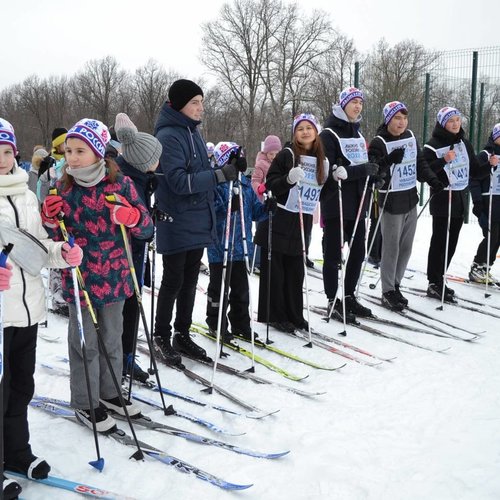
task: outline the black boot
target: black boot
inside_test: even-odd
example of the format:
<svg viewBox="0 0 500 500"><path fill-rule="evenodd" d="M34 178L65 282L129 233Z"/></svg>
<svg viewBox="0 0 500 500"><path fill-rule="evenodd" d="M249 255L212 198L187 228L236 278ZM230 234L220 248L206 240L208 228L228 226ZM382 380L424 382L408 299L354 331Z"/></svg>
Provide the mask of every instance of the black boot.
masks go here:
<svg viewBox="0 0 500 500"><path fill-rule="evenodd" d="M13 500L17 498L22 493L22 488L18 482L13 479L9 479L3 476L3 494L2 498L5 500Z"/></svg>
<svg viewBox="0 0 500 500"><path fill-rule="evenodd" d="M387 308L394 311L403 311L405 305L401 301L399 295L396 290L391 290L382 294L382 305Z"/></svg>
<svg viewBox="0 0 500 500"><path fill-rule="evenodd" d="M442 300L443 284L435 283L431 283L428 287L427 292L427 296L440 300ZM444 302L454 303L457 301L454 297L454 291L445 286L444 291Z"/></svg>
<svg viewBox="0 0 500 500"><path fill-rule="evenodd" d="M286 333L293 333L295 330L295 324L294 326L291 322L285 321L281 321L283 322L270 322L269 325L273 328L279 331Z"/></svg>
<svg viewBox="0 0 500 500"><path fill-rule="evenodd" d="M168 337L155 336L153 344L154 344L155 352L156 357L161 361L170 366L179 367L183 368L181 355L175 350L170 343L170 338Z"/></svg>
<svg viewBox="0 0 500 500"><path fill-rule="evenodd" d="M399 300L400 304L401 302L405 308L408 307L408 299L404 296L403 295L400 290L400 286L401 285L397 284L395 286L395 292L397 293Z"/></svg>
<svg viewBox="0 0 500 500"><path fill-rule="evenodd" d="M174 349L180 353L185 355L191 358L198 359L203 361L212 362L211 358L207 356L205 349L197 345L191 338L189 332L175 332L172 341L172 345Z"/></svg>
<svg viewBox="0 0 500 500"><path fill-rule="evenodd" d="M345 306L347 311L351 313L355 316L364 317L368 317L372 316L372 311L368 308L364 306L358 301L354 295L345 295Z"/></svg>
<svg viewBox="0 0 500 500"><path fill-rule="evenodd" d="M333 307L333 300L329 298L327 309L329 314L331 311L331 318L343 323L343 309L341 300L337 300ZM346 324L356 324L356 318L354 314L347 309L347 303L346 306Z"/></svg>
<svg viewBox="0 0 500 500"><path fill-rule="evenodd" d="M44 460L31 454L24 457L20 457L16 459L10 459L5 461L5 469L20 473L25 475L31 479L46 479L51 469L50 465Z"/></svg>
<svg viewBox="0 0 500 500"><path fill-rule="evenodd" d="M144 384L149 378L149 374L143 370L133 358L132 354L128 354L124 353L123 356L123 364L122 375L125 376L129 375L132 368L132 378Z"/></svg>

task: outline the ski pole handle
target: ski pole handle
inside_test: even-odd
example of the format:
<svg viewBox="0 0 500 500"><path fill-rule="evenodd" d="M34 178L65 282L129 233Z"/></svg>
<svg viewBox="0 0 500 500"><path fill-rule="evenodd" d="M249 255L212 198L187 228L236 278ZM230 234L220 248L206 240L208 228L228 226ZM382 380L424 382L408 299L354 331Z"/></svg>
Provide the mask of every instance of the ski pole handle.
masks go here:
<svg viewBox="0 0 500 500"><path fill-rule="evenodd" d="M6 266L8 256L12 249L14 245L12 243L8 243L1 252L0 255L0 267L1 267L5 268Z"/></svg>

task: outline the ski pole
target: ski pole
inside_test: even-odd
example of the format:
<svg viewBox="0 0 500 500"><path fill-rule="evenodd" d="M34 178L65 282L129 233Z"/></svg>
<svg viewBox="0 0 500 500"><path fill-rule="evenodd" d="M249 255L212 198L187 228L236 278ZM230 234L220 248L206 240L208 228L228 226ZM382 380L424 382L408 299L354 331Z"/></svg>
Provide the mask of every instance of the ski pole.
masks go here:
<svg viewBox="0 0 500 500"><path fill-rule="evenodd" d="M149 245L149 250L151 250L151 300L150 323L152 329L154 324L155 318L155 285L156 263L156 230L153 238ZM153 361L154 356L150 356L150 366L148 370L150 374L154 374ZM152 216L153 223L156 227L156 202L154 206L153 205Z"/></svg>
<svg viewBox="0 0 500 500"><path fill-rule="evenodd" d="M97 460L88 463L100 471L104 469L104 458L102 458L100 453L97 429L97 426L91 388L85 337L83 325L83 321L79 291L78 280L75 267L71 267L71 272L74 290L74 296L78 331L80 338L80 344L84 368L85 380L89 405L89 409L91 417L92 428L97 456ZM74 245L74 237L68 234L68 243L72 248Z"/></svg>
<svg viewBox="0 0 500 500"><path fill-rule="evenodd" d="M229 244L231 225L231 216L233 189L234 182L230 180L228 190L228 203L226 217L226 221L224 245L223 266L221 280L221 287L219 299L219 305L216 338L216 348L211 381L211 387L208 389L213 389L214 382L217 365L219 358L221 342L222 315L226 313L223 306L225 299L226 278L228 262Z"/></svg>
<svg viewBox="0 0 500 500"><path fill-rule="evenodd" d="M267 284L266 307L266 344L271 344L272 342L269 338L270 309L271 278L272 254L272 228L273 214L270 210L268 221L268 252L267 256L268 266ZM272 192L268 190L268 194L263 195L269 197L267 198L272 198Z"/></svg>
<svg viewBox="0 0 500 500"><path fill-rule="evenodd" d="M3 299L3 292L0 290L0 423L1 427L0 440L0 472L3 478L4 464L4 452L3 454L4 446L3 423L4 408L3 405L4 388L3 384L4 368L4 337L3 314L4 310ZM13 247L13 243L8 243L0 253L0 267L6 267L8 256Z"/></svg>
<svg viewBox="0 0 500 500"><path fill-rule="evenodd" d="M120 228L129 267L134 287L134 290L148 345L157 383L160 393L163 409L165 415L169 414L161 388L162 388L160 380L158 368L154 354L154 350L151 337L148 326L145 312L142 300L141 290L138 281L127 232L124 224L120 224ZM130 375L127 400L130 401L132 390L132 372ZM137 348L137 333L134 337L132 354L135 360L135 356ZM106 196L107 201L112 203L117 201L114 194Z"/></svg>
<svg viewBox="0 0 500 500"><path fill-rule="evenodd" d="M389 195L392 189L393 173L393 169L390 174L389 184L385 196L377 221L373 235L368 247L363 264L363 267L359 277L356 289L356 295L360 294L359 293L359 289L361 282L363 276L367 266L368 258L370 254L374 244L376 238L377 232L381 222L385 208Z"/></svg>
<svg viewBox="0 0 500 500"><path fill-rule="evenodd" d="M255 260L255 247L253 257L252 268L250 268L249 262L248 247L245 223L243 191L241 181L242 174L240 171L239 176L240 191L239 192L240 214L240 221L244 254L244 259L248 286L249 298L249 311L251 334L252 367L247 371L255 372L255 357L254 350L255 346L254 331L254 324L252 294L250 278Z"/></svg>
<svg viewBox="0 0 500 500"><path fill-rule="evenodd" d="M144 460L144 455L142 451L129 415L122 393L121 389L112 366L111 361L102 337L97 317L84 281L83 276L78 266L75 269L78 283L85 299L88 309L96 334L99 346L104 356L107 365L121 405L124 411L125 416L133 437L137 450L131 457L137 460ZM64 218L64 214L61 210L57 217L64 241L69 242L69 237ZM57 188L50 189L48 194L57 194Z"/></svg>
<svg viewBox="0 0 500 500"><path fill-rule="evenodd" d="M488 291L489 282L490 280L489 274L491 253L491 247L490 249L491 241L491 230L492 208L492 183L494 172L492 167L490 172L489 201L488 211L487 246L487 261L486 272L485 295L484 293L485 298L489 298L491 295Z"/></svg>
<svg viewBox="0 0 500 500"><path fill-rule="evenodd" d="M448 260L449 244L451 221L451 216L452 194L452 177L451 179L452 171L452 162L449 162L448 165L450 170L448 192L448 207L447 226L447 230L445 248L445 252L443 270L442 284L441 299L441 305L436 308L438 310L444 310L444 302L446 287L446 273L448 265L447 260ZM452 151L454 147L454 143L450 147L450 151Z"/></svg>
<svg viewBox="0 0 500 500"><path fill-rule="evenodd" d="M297 182L298 194L299 222L301 235L302 249L303 258L304 274L304 282L306 289L306 307L307 311L308 333L308 337L309 341L304 347L312 348L312 341L310 319L309 294L308 282L307 263L306 261L307 257L305 241L305 235L303 217L302 192L302 186Z"/></svg>

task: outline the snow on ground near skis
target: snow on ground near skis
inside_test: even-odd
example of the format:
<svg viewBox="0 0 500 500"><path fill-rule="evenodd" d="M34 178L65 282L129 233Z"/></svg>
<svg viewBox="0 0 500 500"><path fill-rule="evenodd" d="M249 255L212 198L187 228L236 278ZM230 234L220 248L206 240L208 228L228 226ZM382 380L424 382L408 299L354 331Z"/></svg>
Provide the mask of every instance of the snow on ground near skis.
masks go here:
<svg viewBox="0 0 500 500"><path fill-rule="evenodd" d="M175 407L213 421L228 429L247 433L237 437L218 435L177 417L165 417L145 405L144 412L165 423L253 449L272 452L291 450L289 456L276 460L257 459L137 428L138 438L229 481L255 484L247 491L229 493L149 459L140 464L127 459L134 451L104 437L100 438L101 453L107 462L101 474L86 464L95 457L93 438L89 431L73 423L54 419L39 410L30 410L32 444L35 452L44 456L52 466L54 474L141 499L175 498L179 499L340 499L345 500L376 499L497 499L500 495L500 423L499 368L500 336L497 319L447 305L443 312L436 311L437 301L408 295L410 304L453 324L487 332L475 344L374 325L389 332L433 348L451 347L447 353L430 352L378 337L351 327L345 340L382 356L398 356L394 361L374 368L361 365L315 347L311 350L303 347L304 342L272 332L275 344L326 365L348 364L340 371L332 372L317 370L267 352L262 355L298 375L310 375L304 382L291 382L257 364L257 374L279 382L314 391L328 391L323 397L307 398L219 373L214 382L264 410L280 409L279 413L259 421L224 414L170 398L166 401ZM481 235L476 223L464 226L450 273L466 276ZM64 367L57 357L66 355L66 325L63 319L51 315L47 334L62 339L54 344L39 339L38 362L46 361ZM162 366L161 379L164 386L231 408L239 408L218 394L208 395L200 392L201 387L180 373ZM69 397L68 378L52 375L38 365L36 375L37 393L57 397ZM409 268L424 271L430 234L430 217L421 217ZM73 498L73 494L23 481L25 500ZM454 283L457 295L500 306L500 291L486 301L482 289ZM311 304L326 305L319 279L308 277ZM343 328L337 323L324 324L318 315L311 315L312 326L334 336ZM424 274L410 271L403 284L419 288L426 286ZM205 296L198 292L194 319L204 322ZM244 369L250 365L247 359L232 352L226 363ZM321 257L320 230L315 225L311 257ZM212 370L187 360L186 365L209 379ZM364 280L363 291L379 297L381 289L371 290L365 285L377 280L372 272ZM196 340L213 354L215 345L197 335ZM386 310L373 306L378 315L391 317ZM159 401L157 394L141 388L142 393ZM258 282L254 277L252 285L256 305ZM200 275L200 284L206 288L209 278ZM263 325L256 325L261 337L266 333ZM162 263L158 259L158 285ZM140 360L144 367L148 363L142 354ZM149 295L145 301L149 319Z"/></svg>

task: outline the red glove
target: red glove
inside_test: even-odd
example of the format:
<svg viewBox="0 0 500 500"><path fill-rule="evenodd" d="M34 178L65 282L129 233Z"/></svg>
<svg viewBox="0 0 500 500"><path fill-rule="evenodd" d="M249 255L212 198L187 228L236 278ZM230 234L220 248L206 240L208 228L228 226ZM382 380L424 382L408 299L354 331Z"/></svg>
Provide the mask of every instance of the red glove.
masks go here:
<svg viewBox="0 0 500 500"><path fill-rule="evenodd" d="M141 214L139 209L130 205L130 203L123 197L117 194L113 194L115 200L107 199L112 197L106 197L105 205L110 209L111 220L116 224L122 224L128 227L132 227L136 226L140 219Z"/></svg>
<svg viewBox="0 0 500 500"><path fill-rule="evenodd" d="M6 267L0 267L0 291L4 291L10 289L10 280L13 274L11 270L12 269L12 265L8 263L6 263Z"/></svg>
<svg viewBox="0 0 500 500"><path fill-rule="evenodd" d="M260 195L263 195L266 191L266 187L265 183L261 183L258 187L257 189L257 193Z"/></svg>
<svg viewBox="0 0 500 500"><path fill-rule="evenodd" d="M62 256L66 262L71 266L69 267L75 267L80 265L82 261L83 255L82 248L75 244L72 248L67 242L62 245Z"/></svg>
<svg viewBox="0 0 500 500"><path fill-rule="evenodd" d="M61 212L63 204L63 200L61 196L57 195L48 195L45 199L42 206L42 211L45 216L50 219L54 218Z"/></svg>

